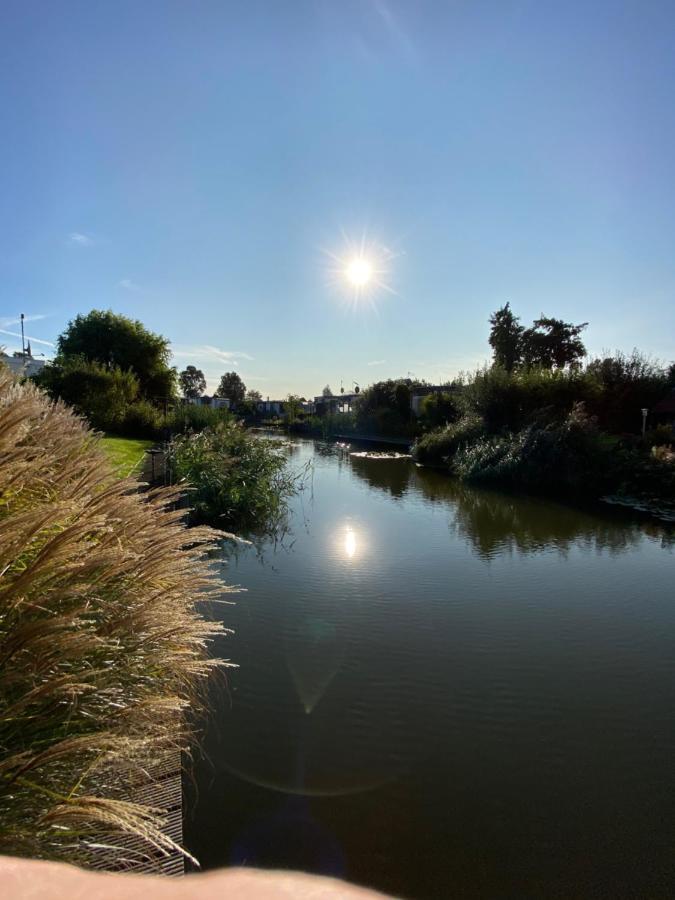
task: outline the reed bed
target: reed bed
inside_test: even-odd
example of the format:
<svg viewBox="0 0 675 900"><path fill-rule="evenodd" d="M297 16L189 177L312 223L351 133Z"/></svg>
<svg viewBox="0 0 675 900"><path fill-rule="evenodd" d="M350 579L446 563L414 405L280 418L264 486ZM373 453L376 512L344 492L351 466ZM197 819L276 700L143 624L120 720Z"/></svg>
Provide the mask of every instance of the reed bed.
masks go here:
<svg viewBox="0 0 675 900"><path fill-rule="evenodd" d="M219 663L208 656L208 644L221 629L197 612L198 603L215 599L226 590L203 559L218 533L206 528L186 528L175 505L179 492L173 488L141 492L133 479L118 480L94 433L66 406L52 402L33 386L19 383L0 367L0 852L85 863L100 840L141 838L153 852L176 851L171 841L162 833L162 813L130 799L130 784L168 756L191 745L188 710L200 701L207 677Z"/></svg>

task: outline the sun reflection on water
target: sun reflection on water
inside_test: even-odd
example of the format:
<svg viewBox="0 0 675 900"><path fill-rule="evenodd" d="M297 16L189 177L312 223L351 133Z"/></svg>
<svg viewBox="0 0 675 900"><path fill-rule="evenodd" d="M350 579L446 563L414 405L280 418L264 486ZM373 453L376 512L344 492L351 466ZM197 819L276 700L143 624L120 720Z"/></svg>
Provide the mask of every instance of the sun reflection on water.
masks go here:
<svg viewBox="0 0 675 900"><path fill-rule="evenodd" d="M351 527L348 527L344 536L344 549L346 556L350 559L354 557L357 551L357 538L356 534Z"/></svg>

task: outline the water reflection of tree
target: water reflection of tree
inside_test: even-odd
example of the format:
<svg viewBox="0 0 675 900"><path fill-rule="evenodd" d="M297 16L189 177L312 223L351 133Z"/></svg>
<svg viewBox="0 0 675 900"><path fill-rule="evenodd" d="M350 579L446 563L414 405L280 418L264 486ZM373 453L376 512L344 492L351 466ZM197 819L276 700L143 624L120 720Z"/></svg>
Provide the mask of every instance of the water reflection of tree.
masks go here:
<svg viewBox="0 0 675 900"><path fill-rule="evenodd" d="M479 489L435 472L422 469L415 469L414 486L434 502L450 502L454 508L454 517L450 524L453 532L467 539L480 557L490 558L504 551L532 553L553 549L565 555L572 547L585 547L617 554L624 552L638 543L645 531L641 526L629 520L600 515L547 499Z"/></svg>
<svg viewBox="0 0 675 900"><path fill-rule="evenodd" d="M437 471L417 467L404 461L371 460L367 458L351 457L352 470L371 486L397 497L416 494L428 502L446 505L452 516L450 526L453 532L468 541L478 555L487 559L504 552L534 553L553 549L564 555L573 547L584 547L616 554L622 553L636 545L645 534L670 543L663 528L613 516L609 511L606 516L589 512L546 499L474 488Z"/></svg>
<svg viewBox="0 0 675 900"><path fill-rule="evenodd" d="M505 550L532 553L553 549L564 555L573 547L585 547L619 555L638 544L642 536L641 530L637 525L596 516L552 502L465 489L460 489L452 528L459 534L469 540L478 554L487 559Z"/></svg>
<svg viewBox="0 0 675 900"><path fill-rule="evenodd" d="M386 492L397 498L401 498L406 492L408 487L411 469L411 465L408 459L401 459L373 458L365 456L350 456L350 462L351 468L357 476L366 482L372 487Z"/></svg>

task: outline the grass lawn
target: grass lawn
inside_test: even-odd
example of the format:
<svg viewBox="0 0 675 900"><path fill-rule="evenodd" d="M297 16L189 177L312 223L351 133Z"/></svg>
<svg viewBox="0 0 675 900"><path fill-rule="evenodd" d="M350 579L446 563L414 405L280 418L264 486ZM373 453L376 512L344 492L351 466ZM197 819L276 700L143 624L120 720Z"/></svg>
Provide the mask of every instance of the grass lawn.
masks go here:
<svg viewBox="0 0 675 900"><path fill-rule="evenodd" d="M149 440L134 439L107 435L101 439L101 445L114 465L120 472L121 477L130 474L140 466L145 452L153 446L154 442Z"/></svg>

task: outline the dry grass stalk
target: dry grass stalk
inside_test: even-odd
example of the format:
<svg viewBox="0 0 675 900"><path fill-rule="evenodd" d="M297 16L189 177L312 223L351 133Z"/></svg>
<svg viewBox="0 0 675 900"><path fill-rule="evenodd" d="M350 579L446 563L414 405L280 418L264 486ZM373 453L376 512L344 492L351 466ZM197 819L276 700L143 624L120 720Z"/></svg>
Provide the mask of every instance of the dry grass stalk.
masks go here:
<svg viewBox="0 0 675 900"><path fill-rule="evenodd" d="M202 528L186 529L171 504L178 494L172 488L140 494L133 480L117 480L96 438L76 416L61 404L53 404L30 385L20 385L0 366L0 851L46 858L87 859L83 850L102 836L135 834L162 852L170 849L161 831L161 813L129 801L129 779L189 742L185 710L199 699L201 685L217 663L208 657L207 644L221 628L199 616L195 605L226 590L204 562L204 552L213 544L215 532Z"/></svg>

